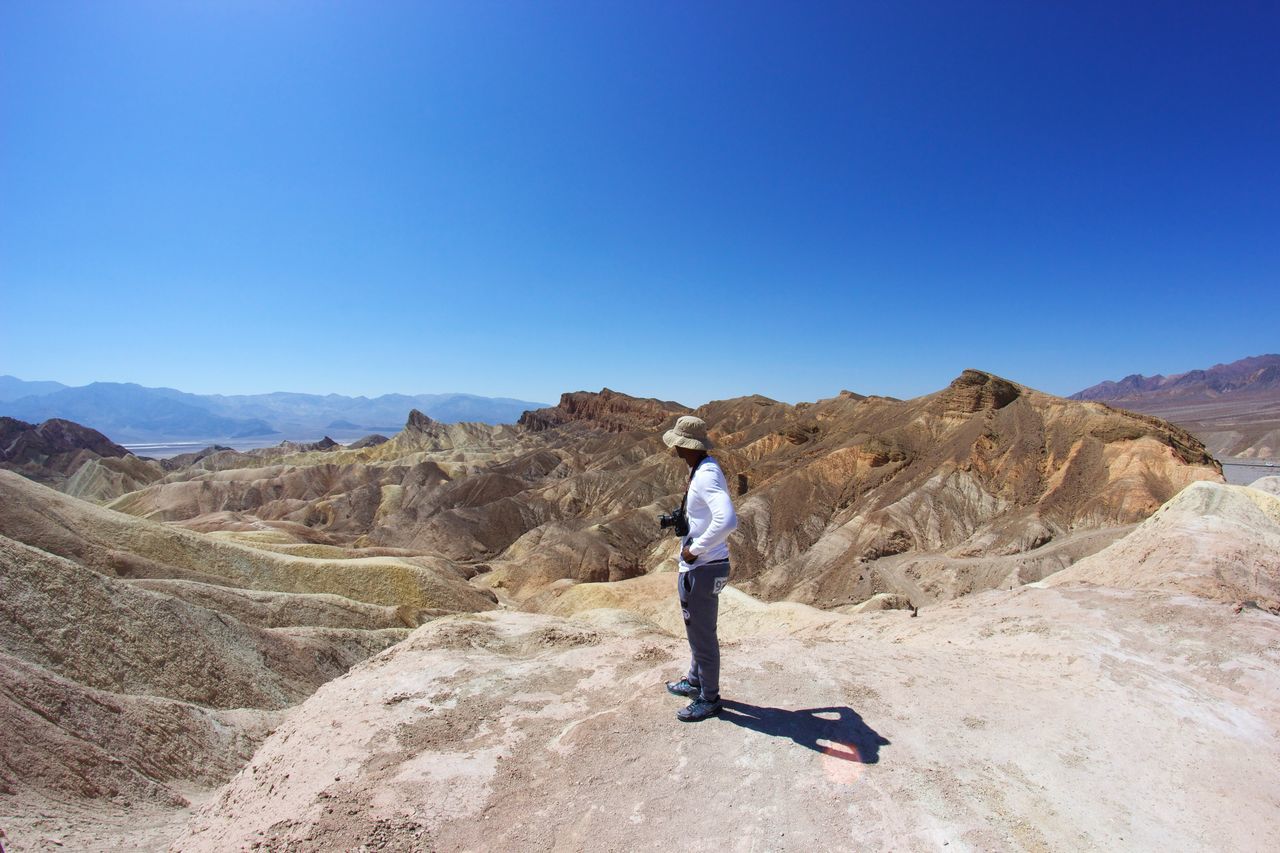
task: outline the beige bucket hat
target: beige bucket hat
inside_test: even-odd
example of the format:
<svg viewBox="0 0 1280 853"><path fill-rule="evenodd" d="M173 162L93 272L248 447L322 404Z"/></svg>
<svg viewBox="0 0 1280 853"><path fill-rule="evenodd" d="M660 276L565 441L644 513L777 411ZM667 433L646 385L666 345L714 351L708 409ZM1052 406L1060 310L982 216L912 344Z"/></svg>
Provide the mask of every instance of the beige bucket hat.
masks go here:
<svg viewBox="0 0 1280 853"><path fill-rule="evenodd" d="M668 448L679 447L695 450L709 450L713 447L709 439L706 422L696 416L682 416L677 421L674 427L663 435L663 441Z"/></svg>

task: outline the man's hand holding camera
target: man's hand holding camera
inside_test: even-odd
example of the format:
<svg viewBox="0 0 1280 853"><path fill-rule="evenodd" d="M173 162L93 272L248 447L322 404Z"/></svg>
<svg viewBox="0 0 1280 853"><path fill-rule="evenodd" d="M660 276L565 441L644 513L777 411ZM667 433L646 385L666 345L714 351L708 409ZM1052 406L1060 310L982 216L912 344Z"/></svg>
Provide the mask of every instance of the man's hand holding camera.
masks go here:
<svg viewBox="0 0 1280 853"><path fill-rule="evenodd" d="M659 525L661 529L672 528L678 536L687 537L690 531L688 519L685 510L684 502L681 506L670 513L659 516ZM684 544L681 552L681 558L686 564L691 565L696 561L697 557L690 549L689 544L693 539L689 538Z"/></svg>

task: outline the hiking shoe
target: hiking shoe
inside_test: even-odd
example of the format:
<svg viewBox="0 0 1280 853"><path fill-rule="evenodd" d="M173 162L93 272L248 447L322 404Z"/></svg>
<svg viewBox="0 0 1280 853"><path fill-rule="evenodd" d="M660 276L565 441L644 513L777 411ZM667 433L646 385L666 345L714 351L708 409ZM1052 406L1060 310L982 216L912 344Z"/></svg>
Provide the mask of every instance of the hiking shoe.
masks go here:
<svg viewBox="0 0 1280 853"><path fill-rule="evenodd" d="M671 694L688 698L695 699L700 696L700 686L692 684L686 677L676 682L666 682L666 688Z"/></svg>
<svg viewBox="0 0 1280 853"><path fill-rule="evenodd" d="M685 722L696 722L719 714L723 708L719 699L709 700L700 698L695 700L685 708L677 712L678 720Z"/></svg>

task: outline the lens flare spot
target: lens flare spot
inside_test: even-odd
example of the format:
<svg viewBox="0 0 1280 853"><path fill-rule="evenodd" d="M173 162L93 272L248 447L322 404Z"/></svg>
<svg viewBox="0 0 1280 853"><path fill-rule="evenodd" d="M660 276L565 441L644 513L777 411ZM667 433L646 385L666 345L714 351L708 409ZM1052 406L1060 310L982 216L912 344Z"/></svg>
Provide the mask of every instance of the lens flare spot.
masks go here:
<svg viewBox="0 0 1280 853"><path fill-rule="evenodd" d="M818 741L821 748L820 759L824 772L829 780L836 784L849 785L856 783L861 777L864 767L859 752L854 744L835 741Z"/></svg>

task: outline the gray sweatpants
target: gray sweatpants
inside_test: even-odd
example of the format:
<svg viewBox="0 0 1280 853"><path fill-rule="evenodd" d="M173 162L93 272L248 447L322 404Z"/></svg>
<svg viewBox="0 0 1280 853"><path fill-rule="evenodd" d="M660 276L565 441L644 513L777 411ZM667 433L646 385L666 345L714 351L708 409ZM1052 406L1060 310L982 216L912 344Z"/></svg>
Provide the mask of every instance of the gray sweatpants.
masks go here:
<svg viewBox="0 0 1280 853"><path fill-rule="evenodd" d="M727 560L700 566L678 574L679 599L692 656L688 677L689 683L700 686L702 699L719 699L720 652L717 634L719 596L730 574L730 566Z"/></svg>

